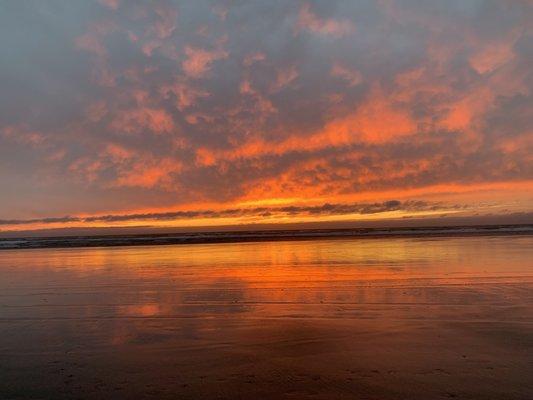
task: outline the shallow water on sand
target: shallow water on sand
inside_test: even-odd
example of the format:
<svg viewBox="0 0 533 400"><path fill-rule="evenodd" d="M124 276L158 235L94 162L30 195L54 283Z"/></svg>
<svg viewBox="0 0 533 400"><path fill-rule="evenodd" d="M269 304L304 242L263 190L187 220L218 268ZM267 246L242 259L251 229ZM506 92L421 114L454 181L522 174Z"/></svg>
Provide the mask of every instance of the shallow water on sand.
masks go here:
<svg viewBox="0 0 533 400"><path fill-rule="evenodd" d="M352 239L110 248L17 250L0 252L0 399L95 399L99 398L260 399L428 399L451 398L520 399L533 398L533 236Z"/></svg>

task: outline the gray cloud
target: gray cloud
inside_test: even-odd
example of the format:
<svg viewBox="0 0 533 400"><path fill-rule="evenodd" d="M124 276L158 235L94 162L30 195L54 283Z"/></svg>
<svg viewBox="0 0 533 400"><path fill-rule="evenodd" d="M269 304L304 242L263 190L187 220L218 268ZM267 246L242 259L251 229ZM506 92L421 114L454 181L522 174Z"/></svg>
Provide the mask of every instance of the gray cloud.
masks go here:
<svg viewBox="0 0 533 400"><path fill-rule="evenodd" d="M394 211L411 211L415 212L428 211L445 211L466 209L464 205L449 205L441 203L412 200L406 201L391 200L378 203L325 204L314 206L255 207L249 208L233 208L218 210L192 210L157 213L113 214L86 217L65 217L22 220L0 220L0 225L22 225L39 223L46 224L69 222L89 223L94 222L120 222L150 220L155 221L168 221L184 219L211 218L290 216L329 216L354 214L365 215Z"/></svg>
<svg viewBox="0 0 533 400"><path fill-rule="evenodd" d="M82 222L83 219L76 217L70 217L55 217L36 219L23 220L19 220L15 219L11 220L0 219L0 225L18 225L37 224L35 223L44 224L62 223L77 222Z"/></svg>
<svg viewBox="0 0 533 400"><path fill-rule="evenodd" d="M451 184L467 186L533 180L532 143L530 128L532 75L531 4L526 1L355 1L261 2L160 1L150 4L121 1L116 9L97 2L52 1L3 2L0 6L0 47L6 50L0 68L0 174L2 218L27 220L36 215L118 214L133 209L174 207L195 202L229 202L250 196L295 197L312 192L314 197L342 195L381 190L404 190ZM302 212L312 215L326 211L311 209ZM170 218L200 217L194 213Z"/></svg>

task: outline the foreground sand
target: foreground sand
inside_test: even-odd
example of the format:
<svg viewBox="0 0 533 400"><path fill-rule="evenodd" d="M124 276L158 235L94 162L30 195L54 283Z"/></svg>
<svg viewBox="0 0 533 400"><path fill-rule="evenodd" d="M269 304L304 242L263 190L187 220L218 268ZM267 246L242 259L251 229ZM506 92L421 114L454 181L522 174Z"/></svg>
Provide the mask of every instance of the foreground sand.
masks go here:
<svg viewBox="0 0 533 400"><path fill-rule="evenodd" d="M3 251L0 256L0 399L107 399L111 398L200 399L533 399L533 236L517 237L419 238L196 245L147 247Z"/></svg>

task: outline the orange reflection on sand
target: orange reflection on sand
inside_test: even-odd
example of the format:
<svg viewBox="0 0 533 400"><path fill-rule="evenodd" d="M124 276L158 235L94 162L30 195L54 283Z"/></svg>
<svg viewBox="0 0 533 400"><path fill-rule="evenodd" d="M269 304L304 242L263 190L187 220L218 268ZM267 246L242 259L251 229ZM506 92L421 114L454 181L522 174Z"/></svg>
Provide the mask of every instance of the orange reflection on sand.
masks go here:
<svg viewBox="0 0 533 400"><path fill-rule="evenodd" d="M206 392L205 398L213 398L231 381L243 386L255 375L258 382L284 382L284 376L298 376L301 380L288 379L287 388L314 389L330 394L339 388L351 392L363 384L374 388L377 382L397 382L400 372L402 381L413 385L423 380L429 388L436 373L460 386L473 365L484 381L504 376L506 380L521 379L529 360L522 347L530 334L533 245L531 236L353 239L110 248L85 248L2 251L0 259L0 308L2 361L28 372L34 369L19 367L20 360L33 363L45 360L36 370L48 372L56 359L65 364L68 374L93 389L92 373L105 371L105 379L133 388L140 381L179 393L191 386L191 393Z"/></svg>

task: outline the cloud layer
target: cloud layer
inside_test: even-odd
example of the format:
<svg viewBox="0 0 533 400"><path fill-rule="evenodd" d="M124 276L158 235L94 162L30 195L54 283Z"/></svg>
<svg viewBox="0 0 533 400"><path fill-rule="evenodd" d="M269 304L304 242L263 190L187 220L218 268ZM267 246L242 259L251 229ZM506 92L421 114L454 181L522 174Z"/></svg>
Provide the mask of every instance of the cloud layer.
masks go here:
<svg viewBox="0 0 533 400"><path fill-rule="evenodd" d="M408 212L420 212L435 211L442 212L465 209L465 206L455 205L451 206L439 203L430 203L423 201L406 201L390 200L382 203L323 204L318 206L298 206L237 208L213 210L209 209L136 214L113 214L84 217L71 216L21 220L6 220L0 219L0 226L27 225L40 224L44 225L66 223L109 223L139 221L168 221L188 219L257 217L266 218L317 216L322 217L327 216L350 215L367 215L397 211Z"/></svg>
<svg viewBox="0 0 533 400"><path fill-rule="evenodd" d="M232 204L280 199L317 199L311 207L293 204L297 213L323 213L321 198L333 199L329 214L366 211L334 199L388 191L396 194L392 198L405 197L408 191L444 186L471 188L486 185L508 185L522 198L516 208L531 210L531 198L523 195L533 187L532 74L533 52L532 7L528 1L418 1L414 0L263 2L160 1L153 3L105 0L90 2L37 1L5 2L0 5L0 41L4 54L0 69L0 186L0 216L5 220L32 220L46 224L49 215L109 215L114 222L121 215L136 215L135 210L191 208L191 204L210 204L216 216L235 208L235 218L244 212ZM185 211L189 217L211 217L204 211ZM165 213L151 213L153 219L164 219Z"/></svg>

